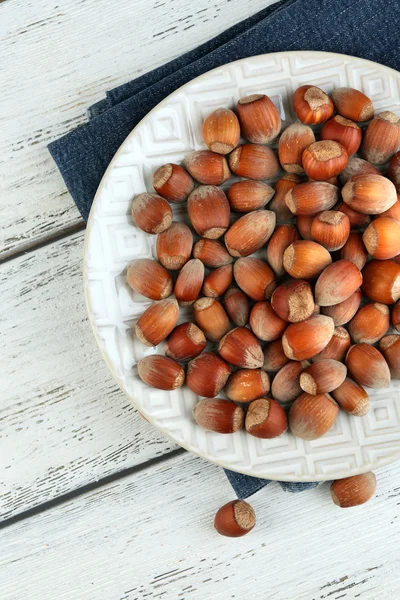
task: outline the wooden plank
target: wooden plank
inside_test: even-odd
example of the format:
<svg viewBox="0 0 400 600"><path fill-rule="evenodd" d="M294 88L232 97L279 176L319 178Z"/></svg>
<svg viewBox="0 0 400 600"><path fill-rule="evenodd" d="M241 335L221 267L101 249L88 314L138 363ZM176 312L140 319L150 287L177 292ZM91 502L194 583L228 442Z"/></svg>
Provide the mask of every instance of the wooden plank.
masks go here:
<svg viewBox="0 0 400 600"><path fill-rule="evenodd" d="M2 91L0 98L0 189L2 226L0 236L0 258L10 256L77 224L81 219L46 148L48 143L85 122L86 107L105 96L105 91L158 66L211 38L228 27L263 8L275 0L252 0L251 7L241 0L192 0L189 6L185 0L121 0L117 3L106 0L65 0L61 3L44 0L13 0L2 5L0 12L0 56Z"/></svg>
<svg viewBox="0 0 400 600"><path fill-rule="evenodd" d="M201 599L304 600L388 600L397 596L400 584L399 561L400 557L398 517L400 464L386 468L378 474L379 489L377 497L366 506L345 510L335 507L330 499L328 485L296 495L283 492L277 484L272 484L251 498L259 522L252 533L242 539L226 539L215 533L212 524L215 510L234 496L220 468L185 454L118 481L6 528L1 533L2 560L1 599L6 600L25 598L41 600L53 599L56 588L58 598L141 600L161 598L175 600Z"/></svg>
<svg viewBox="0 0 400 600"><path fill-rule="evenodd" d="M0 520L4 519L109 475L169 452L177 447L142 419L114 381L101 357L90 328L84 306L81 271L83 236L82 232L0 265L1 304L0 309L1 367L0 392Z"/></svg>

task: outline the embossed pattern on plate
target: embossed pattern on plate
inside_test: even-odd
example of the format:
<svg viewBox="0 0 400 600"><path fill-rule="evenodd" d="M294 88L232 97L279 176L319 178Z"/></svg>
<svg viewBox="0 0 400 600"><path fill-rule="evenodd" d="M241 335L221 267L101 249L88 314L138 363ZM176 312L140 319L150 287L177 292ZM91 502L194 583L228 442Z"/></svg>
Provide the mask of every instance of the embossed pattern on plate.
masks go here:
<svg viewBox="0 0 400 600"><path fill-rule="evenodd" d="M265 93L270 96L280 111L283 129L295 119L290 100L295 89L302 84L311 83L329 92L335 87L350 86L364 91L372 100L377 111L390 110L400 114L400 74L386 67L353 57L317 52L290 52L256 56L225 65L197 78L174 93L152 110L131 133L116 154L99 187L91 212L85 242L84 271L85 292L89 316L98 343L109 368L127 395L151 422L187 449L226 468L259 477L290 481L312 481L340 478L376 468L400 457L400 382L393 382L390 390L370 391L372 405L370 413L362 418L350 417L342 411L333 429L321 439L311 442L300 440L289 433L272 440L259 440L243 432L230 435L222 435L202 430L193 420L191 412L198 397L185 386L170 393L149 388L137 376L136 364L144 355L163 350L145 348L133 335L134 324L151 301L129 290L126 279L127 266L133 259L154 256L154 236L149 236L134 226L130 214L131 201L135 194L151 189L152 174L159 165L169 162L179 162L191 151L205 148L201 135L201 123L206 115L219 106L233 107L239 98L252 93ZM174 205L174 219L185 219L185 208ZM183 312L180 321L186 320Z"/></svg>

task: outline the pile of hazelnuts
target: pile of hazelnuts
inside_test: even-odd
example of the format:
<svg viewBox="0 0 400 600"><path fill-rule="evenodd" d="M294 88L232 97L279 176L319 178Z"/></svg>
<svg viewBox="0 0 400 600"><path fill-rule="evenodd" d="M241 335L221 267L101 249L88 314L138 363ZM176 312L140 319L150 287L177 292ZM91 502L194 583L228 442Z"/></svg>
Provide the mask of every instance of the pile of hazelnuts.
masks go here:
<svg viewBox="0 0 400 600"><path fill-rule="evenodd" d="M400 154L400 117L387 110L374 115L373 103L364 93L352 88L336 88L330 96L318 87L303 84L293 94L293 109L298 119L281 133L281 117L271 98L260 93L240 99L234 111L223 107L208 115L203 124L203 137L208 149L191 153L182 164L165 164L153 174L154 193L141 193L133 199L132 216L138 228L157 237L155 245L158 260L138 259L129 266L127 277L130 288L154 301L136 322L136 337L148 347L164 343L164 354L150 354L137 363L138 375L148 386L171 391L185 384L202 399L193 407L194 420L202 427L225 435L243 429L258 438L275 438L288 430L303 440L316 440L332 428L340 409L354 416L364 416L371 406L366 388L388 388L391 378L400 378L400 336L388 332L391 324L400 333ZM370 473L332 483L332 497L339 506L353 506L365 502L375 492L375 476ZM252 509L243 501L236 501L219 510L214 526L227 536L226 519L245 533L254 526ZM187 222L173 221L173 205L186 202ZM178 325L179 307L192 307L192 318Z"/></svg>

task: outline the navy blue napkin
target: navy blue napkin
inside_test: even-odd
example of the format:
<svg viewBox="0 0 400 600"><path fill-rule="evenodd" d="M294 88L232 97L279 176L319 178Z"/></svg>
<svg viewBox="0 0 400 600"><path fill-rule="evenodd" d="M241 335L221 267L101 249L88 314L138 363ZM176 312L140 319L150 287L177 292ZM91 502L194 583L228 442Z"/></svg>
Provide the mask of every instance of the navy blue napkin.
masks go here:
<svg viewBox="0 0 400 600"><path fill-rule="evenodd" d="M144 116L165 97L190 80L220 65L249 56L265 53L289 50L314 50L348 54L372 60L400 70L400 54L398 50L400 38L400 0L281 0L231 28L215 38L192 51L154 70L107 93L107 97L88 109L89 122L49 145L49 149L83 218L87 220L93 199L101 179L111 159L129 133ZM225 471L239 499L247 497L268 484L268 480L251 477L237 473ZM301 491L318 485L314 483L280 483L286 491Z"/></svg>

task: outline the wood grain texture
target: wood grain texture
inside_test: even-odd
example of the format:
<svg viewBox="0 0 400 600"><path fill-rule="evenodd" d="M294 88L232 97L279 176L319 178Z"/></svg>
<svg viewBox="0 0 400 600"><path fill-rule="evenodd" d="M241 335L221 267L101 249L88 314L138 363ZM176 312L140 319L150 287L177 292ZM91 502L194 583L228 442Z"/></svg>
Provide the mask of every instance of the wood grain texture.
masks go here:
<svg viewBox="0 0 400 600"><path fill-rule="evenodd" d="M1 364L0 393L0 521L99 479L166 453L178 447L142 419L111 377L97 347L88 322L84 305L81 268L84 235L80 233L0 265L0 283L1 295L0 314Z"/></svg>
<svg viewBox="0 0 400 600"><path fill-rule="evenodd" d="M328 484L296 496L282 491L277 484L272 484L250 499L259 520L252 533L241 539L221 538L212 528L214 512L232 497L232 491L220 469L187 453L132 476L128 477L0 531L3 573L0 583L1 600L17 600L28 597L32 600L51 600L56 589L58 598L86 600L96 600L189 599L298 600L388 600L395 597L400 588L398 527L399 486L400 464L389 467L378 473L378 495L369 504L352 509L340 509L331 503Z"/></svg>
<svg viewBox="0 0 400 600"><path fill-rule="evenodd" d="M105 96L105 91L158 66L211 38L230 26L263 8L275 0L252 0L251 5L241 0L192 0L189 6L185 0L121 0L117 3L106 0L65 0L61 3L44 0L14 0L1 5L0 12L0 55L2 90L0 98L0 189L1 207L0 258L10 256L15 252L32 248L36 243L80 222L80 217L46 148L48 143L85 122L86 107Z"/></svg>

